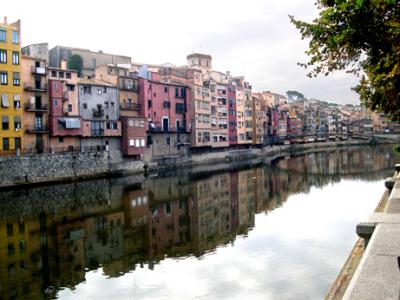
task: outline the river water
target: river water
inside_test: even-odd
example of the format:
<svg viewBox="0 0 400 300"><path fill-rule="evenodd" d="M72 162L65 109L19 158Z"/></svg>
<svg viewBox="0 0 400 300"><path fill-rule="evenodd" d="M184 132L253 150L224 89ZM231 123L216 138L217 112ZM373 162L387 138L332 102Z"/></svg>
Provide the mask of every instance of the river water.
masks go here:
<svg viewBox="0 0 400 300"><path fill-rule="evenodd" d="M322 299L339 272L356 240L355 226L360 219L373 212L384 190L383 178L393 174L393 167L400 159L392 154L392 146L355 147L280 159L268 164L234 166L216 173L195 173L188 171L161 177L144 179L136 176L89 181L0 192L0 299L284 299Z"/></svg>

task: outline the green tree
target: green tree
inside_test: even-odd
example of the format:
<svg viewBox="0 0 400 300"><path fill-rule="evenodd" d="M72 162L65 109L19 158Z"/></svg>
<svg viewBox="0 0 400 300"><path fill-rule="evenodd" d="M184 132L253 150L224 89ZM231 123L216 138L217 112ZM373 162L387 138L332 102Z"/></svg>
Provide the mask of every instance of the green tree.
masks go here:
<svg viewBox="0 0 400 300"><path fill-rule="evenodd" d="M83 65L83 60L81 56L77 54L74 54L69 57L67 61L67 67L72 70L76 70L78 74L78 77L82 77L81 76Z"/></svg>
<svg viewBox="0 0 400 300"><path fill-rule="evenodd" d="M290 91L290 90L286 92L286 94L290 101L291 100L302 100L304 99L304 95L301 93L297 91Z"/></svg>
<svg viewBox="0 0 400 300"><path fill-rule="evenodd" d="M335 70L345 70L360 77L359 84L352 89L359 93L362 104L371 109L389 114L393 119L400 120L400 0L317 0L316 5L320 11L319 17L309 23L295 19L293 16L289 16L292 22L300 31L302 38L310 39L309 46L307 53L310 58L306 64L300 63L302 67L311 68L308 77L314 77L321 73L326 75Z"/></svg>

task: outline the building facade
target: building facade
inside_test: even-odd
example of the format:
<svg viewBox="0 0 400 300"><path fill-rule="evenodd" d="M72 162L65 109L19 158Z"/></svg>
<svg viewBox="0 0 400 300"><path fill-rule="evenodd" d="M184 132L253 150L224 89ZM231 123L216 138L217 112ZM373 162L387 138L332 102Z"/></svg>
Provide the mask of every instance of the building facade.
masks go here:
<svg viewBox="0 0 400 300"><path fill-rule="evenodd" d="M118 90L116 86L98 80L90 79L80 79L78 82L78 89L79 111L81 117L83 121L83 127L81 145L82 149L107 150L121 150L121 123L119 120L120 113L119 109Z"/></svg>
<svg viewBox="0 0 400 300"><path fill-rule="evenodd" d="M24 145L24 150L34 153L41 153L50 148L49 139L49 120L48 115L49 111L48 90L47 61L37 58L26 56L22 56L21 62L22 68L22 79L24 89L22 95L22 100L24 108L23 113Z"/></svg>
<svg viewBox="0 0 400 300"><path fill-rule="evenodd" d="M93 76L97 67L102 65L113 64L131 64L131 58L127 56L112 54L103 53L103 51L94 52L87 49L76 48L72 47L57 46L49 50L49 66L53 67L60 68L62 61L67 61L73 55L78 55L82 57L83 62L82 75L85 76Z"/></svg>
<svg viewBox="0 0 400 300"><path fill-rule="evenodd" d="M50 104L49 115L50 145L55 152L80 149L80 138L82 137L83 133L82 119L79 114L78 91L78 79L76 70L67 70L65 62L61 68L49 68L49 106Z"/></svg>
<svg viewBox="0 0 400 300"><path fill-rule="evenodd" d="M0 135L0 150L5 154L14 154L20 150L23 146L22 115L21 100L22 94L21 71L21 48L20 44L21 26L20 21L8 24L6 16L3 23L0 23L0 94L1 98L0 113L1 122Z"/></svg>

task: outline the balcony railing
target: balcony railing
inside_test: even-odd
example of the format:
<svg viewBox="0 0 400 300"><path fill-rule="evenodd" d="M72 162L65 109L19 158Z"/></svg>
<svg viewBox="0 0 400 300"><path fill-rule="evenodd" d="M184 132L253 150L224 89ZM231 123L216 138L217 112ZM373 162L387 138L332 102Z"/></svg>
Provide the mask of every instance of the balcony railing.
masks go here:
<svg viewBox="0 0 400 300"><path fill-rule="evenodd" d="M48 126L46 125L41 125L43 126L38 126L30 127L26 128L26 133L48 133L49 131Z"/></svg>
<svg viewBox="0 0 400 300"><path fill-rule="evenodd" d="M121 84L120 87L121 90L125 90L134 92L138 92L139 90L139 86L137 85L132 85L130 86L126 84Z"/></svg>
<svg viewBox="0 0 400 300"><path fill-rule="evenodd" d="M120 109L125 110L132 110L139 111L141 109L141 105L137 103L121 103L120 108Z"/></svg>
<svg viewBox="0 0 400 300"><path fill-rule="evenodd" d="M25 110L29 112L47 112L48 110L48 105L46 104L41 104L41 105L33 103L27 103L25 106Z"/></svg>
<svg viewBox="0 0 400 300"><path fill-rule="evenodd" d="M161 128L163 127L157 126L153 127L149 126L149 132L155 132L153 133L160 132L164 132L168 133L175 132L188 132L190 131L186 128L184 127L175 128L177 127L171 127L167 129Z"/></svg>
<svg viewBox="0 0 400 300"><path fill-rule="evenodd" d="M64 91L62 94L62 100L64 101L68 101L69 97L68 96L68 92Z"/></svg>
<svg viewBox="0 0 400 300"><path fill-rule="evenodd" d="M40 67L32 66L31 69L31 73L37 75L46 75L47 73L47 68L45 67Z"/></svg>
<svg viewBox="0 0 400 300"><path fill-rule="evenodd" d="M25 82L24 84L24 88L26 91L41 92L46 92L47 90L47 84L43 84L37 85L39 84L29 82Z"/></svg>
<svg viewBox="0 0 400 300"><path fill-rule="evenodd" d="M91 131L91 135L94 136L104 136L104 129L92 129Z"/></svg>

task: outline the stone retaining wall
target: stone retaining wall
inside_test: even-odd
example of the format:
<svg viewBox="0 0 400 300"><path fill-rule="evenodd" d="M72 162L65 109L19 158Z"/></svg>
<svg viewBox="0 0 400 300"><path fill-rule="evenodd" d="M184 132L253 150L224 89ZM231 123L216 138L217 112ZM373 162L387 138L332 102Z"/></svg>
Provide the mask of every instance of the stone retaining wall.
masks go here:
<svg viewBox="0 0 400 300"><path fill-rule="evenodd" d="M259 148L240 150L228 150L224 151L173 157L166 157L152 161L147 162L141 161L133 161L122 157L121 152L116 150L107 152L93 152L83 153L79 152L58 154L44 154L28 156L0 158L0 187L7 187L45 182L70 181L88 178L107 176L114 174L122 175L143 173L145 170L149 172L155 172L179 169L192 168L202 166L214 166L220 164L227 164L249 160L260 160L271 159L296 153L304 153L325 150L343 146L363 145L368 143L357 141L347 141L343 142L331 142L296 145L268 146L263 148Z"/></svg>

